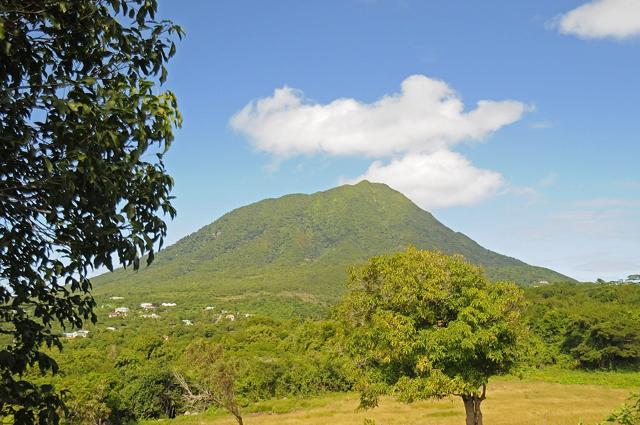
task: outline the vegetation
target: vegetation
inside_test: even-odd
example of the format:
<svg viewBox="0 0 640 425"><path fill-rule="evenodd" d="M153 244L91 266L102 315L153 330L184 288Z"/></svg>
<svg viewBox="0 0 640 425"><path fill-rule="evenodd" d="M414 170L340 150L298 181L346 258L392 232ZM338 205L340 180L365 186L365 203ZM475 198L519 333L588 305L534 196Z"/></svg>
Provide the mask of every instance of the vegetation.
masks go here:
<svg viewBox="0 0 640 425"><path fill-rule="evenodd" d="M233 308L287 319L291 316L324 318L343 295L348 266L363 262L372 256L397 252L411 245L421 249L435 249L447 254L461 254L472 263L483 266L491 280L511 280L527 285L542 280L551 282L568 281L572 279L549 270L527 265L515 259L489 251L462 234L452 231L440 223L429 213L422 210L401 194L384 185L362 182L310 195L288 195L278 199L268 199L233 211L161 252L152 266L136 273L120 271L95 279L95 294L105 297L124 296L131 301L144 302L151 293L158 301L170 299L183 305L205 302L229 305L229 300L233 299Z"/></svg>
<svg viewBox="0 0 640 425"><path fill-rule="evenodd" d="M629 403L626 404L612 412L603 423L604 424L633 425L640 423L640 398L637 394L630 398Z"/></svg>
<svg viewBox="0 0 640 425"><path fill-rule="evenodd" d="M243 425L239 404L236 398L235 388L239 366L237 360L228 358L220 345L211 345L201 340L190 345L186 350L187 372L196 384L190 385L180 372L174 372L175 377L184 391L184 396L187 406L195 408L213 406L225 409L234 416L239 425ZM195 385L196 391L191 390Z"/></svg>
<svg viewBox="0 0 640 425"><path fill-rule="evenodd" d="M531 303L527 316L531 327L538 339L536 358L543 364L556 364L587 369L613 369L638 368L640 355L640 286L636 284L613 285L573 284L560 284L536 288L525 289L527 296Z"/></svg>
<svg viewBox="0 0 640 425"><path fill-rule="evenodd" d="M460 256L449 257L439 253L410 248L406 252L373 258L363 267L350 272L348 292L338 309L340 317L345 321L349 351L359 375L358 384L363 387L361 399L363 407L376 407L379 392L389 386L400 399L409 402L430 398L441 398L452 395L460 396L464 402L467 425L483 425L481 403L486 399L486 387L490 377L510 372L521 358L524 345L524 327L520 319L524 305L523 293L513 284L488 282L480 269L468 263Z"/></svg>
<svg viewBox="0 0 640 425"><path fill-rule="evenodd" d="M379 407L372 410L358 409L359 399L357 394L343 393L300 399L282 399L252 404L245 413L246 423L253 425L327 425L361 425L365 424L388 425L464 425L465 413L462 404L456 399L447 398L439 400L416 401L410 405L385 396L381 398ZM535 382L491 380L491 395L483 404L484 421L493 425L529 425L534 424L577 425L581 423L593 425L603 420L612 409L623 403L629 391L590 385L563 385ZM178 425L234 425L234 419L219 411L211 411L199 416L182 416L170 422ZM148 421L144 425L154 425L159 423Z"/></svg>
<svg viewBox="0 0 640 425"><path fill-rule="evenodd" d="M181 123L174 94L153 89L166 78L165 64L176 50L171 36L183 34L180 28L167 21L155 21L156 0L69 1L1 0L0 5L0 332L4 346L0 352L0 415L11 415L16 423L56 423L61 400L50 385L37 385L20 377L32 366L43 372L57 372L56 362L41 346L60 346L58 333L52 330L53 324L79 329L85 320L96 320L88 273L100 267L113 268L112 257L122 265L137 269L144 254L151 263L157 244L161 244L166 232L163 215L174 216L169 194L173 181L165 172L161 157L173 139L173 128Z"/></svg>
<svg viewBox="0 0 640 425"><path fill-rule="evenodd" d="M405 423L409 417L456 423L464 416L468 425L482 425L484 416L497 425L517 414L525 424L540 419L559 424L580 419L592 421L622 400L627 388L640 386L640 284L640 275L630 275L625 284L577 284L561 274L486 250L463 234L452 231L397 192L384 185L364 182L310 195L290 195L239 208L159 253L153 267L139 270L141 262L151 266L166 234L165 218L175 216L170 194L173 183L162 161L181 119L173 93L159 89L167 77L166 65L175 52L174 39L184 32L170 21L156 21L157 0L0 0L0 380L0 420L14 424L131 424L154 419L173 419L188 424L190 414L201 411L215 423L228 420L242 425L245 417L260 412L288 413L276 419L252 416L256 423L339 421ZM602 422L628 425L640 422L640 403L635 395ZM541 415L527 398L533 394L554 407ZM382 406L376 411L356 411L352 391L359 391L361 407ZM90 274L103 267L112 271L116 265L120 270L90 281ZM559 390L558 384L538 383L599 384ZM464 413L450 402L451 395L463 398ZM489 381L494 395L481 410ZM387 396L421 405L413 410ZM347 266L368 261L347 275ZM294 412L301 405L313 413ZM512 280L529 288L499 281Z"/></svg>
<svg viewBox="0 0 640 425"><path fill-rule="evenodd" d="M174 370L184 376L194 395L207 377L200 375L207 371L191 366L190 348L204 343L207 347L223 347L225 359L232 360L235 370L234 395L246 423L277 423L277 417L253 417L252 412L283 412L299 408L310 408L310 423L326 423L329 412L317 404L328 394L359 390L352 363L341 346L341 325L330 319L276 319L233 309L235 301L231 299L212 306L205 300L191 304L156 308L157 319L142 317L149 313L127 298L120 300L97 298L98 324L85 327L90 332L87 338L65 339L62 353L55 353L61 372L54 377L40 377L37 369L27 376L41 384L50 384L60 391L68 391L66 401L71 411L62 420L70 424L123 423L148 419L183 417L183 413L200 411L188 405L184 390L175 378ZM521 407L523 417L545 411L550 423L577 424L579 417L591 424L605 418L607 412L623 402L630 389L640 387L640 356L632 362L598 368L584 366L568 351L561 351L562 327L554 327L556 334L542 333L536 323L539 303L544 302L551 309L566 309L576 315L588 316L591 311L616 307L629 310L640 310L640 285L621 285L559 284L524 290L528 303L523 319L531 330L521 372L489 380L489 395L482 405L485 422L495 423L503 415L513 415ZM393 403L383 396L380 408L356 414L352 402L346 403L336 418L344 423L362 423L363 418L377 418L379 423L398 423L407 414L418 422L424 422L434 411L429 408L423 413ZM115 307L125 305L131 309L126 317L108 317ZM465 411L445 402L450 411L456 412L449 423L458 423ZM215 419L223 413L209 406L205 418L213 411ZM304 413L291 413L291 424L300 419ZM611 291L619 295L615 298L600 296ZM426 404L416 401L415 406L433 406L442 404ZM546 344L544 337L557 342ZM279 307L273 312L277 317L281 312ZM193 325L187 325L181 320L190 320ZM177 423L189 421L189 415ZM235 319L226 318L230 311ZM397 419L390 419L395 411Z"/></svg>

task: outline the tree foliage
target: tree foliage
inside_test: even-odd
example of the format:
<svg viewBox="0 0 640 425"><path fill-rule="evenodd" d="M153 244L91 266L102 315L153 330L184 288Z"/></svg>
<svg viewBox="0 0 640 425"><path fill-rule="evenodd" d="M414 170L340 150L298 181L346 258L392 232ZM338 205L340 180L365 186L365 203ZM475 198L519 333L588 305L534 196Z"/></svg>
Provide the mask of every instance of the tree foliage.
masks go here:
<svg viewBox="0 0 640 425"><path fill-rule="evenodd" d="M193 343L186 349L186 359L189 365L190 376L194 384L190 386L188 382L179 372L175 372L176 379L180 384L184 391L185 402L192 407L205 407L212 405L226 410L235 418L239 425L243 425L243 421L240 406L236 394L236 383L239 366L239 362L225 354L223 348L219 345L211 344L201 340Z"/></svg>
<svg viewBox="0 0 640 425"><path fill-rule="evenodd" d="M525 289L530 305L527 312L527 320L534 334L540 341L540 349L536 354L536 361L540 364L552 364L589 369L640 369L640 284L557 284L538 288Z"/></svg>
<svg viewBox="0 0 640 425"><path fill-rule="evenodd" d="M359 382L363 390L361 400L363 407L376 406L377 395L389 388L401 399L408 402L421 399L454 395L462 397L474 423L481 423L480 403L485 397L486 384L491 376L510 371L520 360L523 334L521 313L524 303L522 291L510 283L489 283L480 269L468 263L461 257L410 248L405 252L393 255L375 257L362 267L351 272L348 284L348 293L338 309L338 314L346 324L348 352L353 358L357 374L364 378Z"/></svg>
<svg viewBox="0 0 640 425"><path fill-rule="evenodd" d="M88 338L78 338L63 342L65 350L56 354L62 373L53 376L38 377L34 370L32 377L41 383L53 385L57 390L67 390L68 423L93 425L101 419L113 423L125 423L146 418L166 418L195 410L187 405L172 372L177 369L186 379L193 393L198 393L199 374L204 372L191 360L188 346L203 339L208 346L223 346L226 358L236 362L235 395L243 411L263 410L265 400L306 398L329 392L353 391L355 382L364 373L362 368L354 369L340 344L341 326L333 320L280 320L254 315L247 317L240 313L235 321L217 320L218 314L204 309L212 300L201 294L194 294L193 301L173 307L157 309L160 319L145 319L136 308L142 300L127 296L115 304L107 297L98 297L96 312L100 318L98 324L85 326L91 331ZM609 294L611 288L582 284L578 285L553 285L525 290L528 299L527 320L533 331L527 336L553 355L536 351L526 358L532 368L542 366L542 370L525 370L525 375L559 382L600 383L606 380L610 385L637 386L638 372L589 374L569 370L581 364L571 362L571 354L558 354L564 338L567 321L563 319L565 310L588 317L598 311L606 311L613 307L637 312L640 305L640 285L614 286L615 298ZM129 317L110 319L106 316L117 305L132 307ZM215 300L216 307L233 310L237 300ZM549 368L544 367L556 355L567 355L568 360ZM166 301L165 295L149 294L146 301ZM554 312L537 317L540 305ZM186 326L180 319L192 319L194 326ZM380 391L388 391L388 385L381 385ZM279 316L279 309L269 314Z"/></svg>
<svg viewBox="0 0 640 425"><path fill-rule="evenodd" d="M614 424L617 425L637 425L640 421L640 395L634 394L629 397L629 402L612 412L600 425Z"/></svg>
<svg viewBox="0 0 640 425"><path fill-rule="evenodd" d="M171 177L167 175L161 158L173 139L173 129L182 122L173 93L155 88L167 78L166 63L175 52L174 36L182 36L182 30L169 21L156 21L156 0L0 0L0 331L8 343L0 351L0 413L14 416L16 423L55 423L60 399L48 385L38 386L20 377L32 366L44 372L58 370L55 361L39 347L61 346L53 325L79 328L85 320L96 320L88 273L100 267L113 268L113 257L122 265L137 268L145 255L150 263L166 232L164 216L176 214L170 202Z"/></svg>

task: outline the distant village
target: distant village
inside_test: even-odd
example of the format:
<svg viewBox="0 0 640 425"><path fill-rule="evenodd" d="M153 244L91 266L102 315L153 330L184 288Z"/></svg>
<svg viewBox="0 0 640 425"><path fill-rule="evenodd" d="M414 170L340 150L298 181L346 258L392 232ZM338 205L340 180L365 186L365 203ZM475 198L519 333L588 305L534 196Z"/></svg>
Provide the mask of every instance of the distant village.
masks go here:
<svg viewBox="0 0 640 425"><path fill-rule="evenodd" d="M156 311L158 307L154 303L144 302L139 305L141 313L140 317L147 319L159 319L162 317ZM241 316L247 318L251 316L250 312L242 315L238 312L232 312L222 309L218 313L214 323L218 323L225 320L234 321ZM597 279L599 283L627 284L640 284L640 274L633 274L624 279L619 279L614 281L606 282L601 279ZM128 307L122 306L116 308L108 314L108 318L113 319L127 317L132 310ZM90 331L82 329L71 332L64 332L63 336L68 339L85 338L89 335ZM178 303L172 302L162 302L160 306L166 308L176 307ZM537 287L551 284L545 280L540 280L531 286ZM181 322L186 326L193 326L194 322L190 319L182 319ZM117 295L109 298L114 301L122 300L125 298ZM215 306L208 306L203 309L206 311L215 311ZM104 329L111 331L117 330L114 326L109 326Z"/></svg>
<svg viewBox="0 0 640 425"><path fill-rule="evenodd" d="M149 302L141 302L139 306L140 317L147 319L160 319L162 316L156 313L158 306ZM238 311L234 312L228 311L220 308L215 319L215 324L224 321L234 321L240 317L248 318L253 315L249 313L240 314ZM109 319L126 318L131 312L131 308L124 306L117 307L107 315ZM89 335L90 331L82 329L71 332L65 332L61 335L68 339L85 338ZM160 306L166 308L176 307L178 303L172 302L162 302ZM182 319L181 322L186 326L193 326L194 322L190 319ZM117 301L124 300L124 297L118 296L112 296L109 300ZM207 306L202 310L212 312L217 309L213 306ZM109 326L104 329L111 331L117 331L116 327Z"/></svg>

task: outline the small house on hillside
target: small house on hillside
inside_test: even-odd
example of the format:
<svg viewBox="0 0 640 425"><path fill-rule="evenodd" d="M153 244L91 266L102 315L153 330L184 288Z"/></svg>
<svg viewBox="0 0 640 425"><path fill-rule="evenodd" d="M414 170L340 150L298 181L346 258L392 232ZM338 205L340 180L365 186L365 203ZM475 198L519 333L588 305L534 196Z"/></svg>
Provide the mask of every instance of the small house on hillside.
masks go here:
<svg viewBox="0 0 640 425"><path fill-rule="evenodd" d="M193 326L193 322L191 320L187 319L183 319L182 322L187 326Z"/></svg>
<svg viewBox="0 0 640 425"><path fill-rule="evenodd" d="M129 308L125 307L117 307L113 312L109 313L109 318L111 318L126 317L130 310Z"/></svg>
<svg viewBox="0 0 640 425"><path fill-rule="evenodd" d="M63 336L68 339L75 339L76 337L80 337L85 338L88 336L89 332L90 331L86 330L81 329L73 332L64 332Z"/></svg>
<svg viewBox="0 0 640 425"><path fill-rule="evenodd" d="M173 302L163 302L161 305L164 307L175 307L177 304Z"/></svg>
<svg viewBox="0 0 640 425"><path fill-rule="evenodd" d="M145 310L153 310L157 307L154 306L154 304L145 302L140 304L140 307Z"/></svg>
<svg viewBox="0 0 640 425"><path fill-rule="evenodd" d="M157 319L161 317L157 314L153 313L151 314L143 314L142 317L145 318Z"/></svg>

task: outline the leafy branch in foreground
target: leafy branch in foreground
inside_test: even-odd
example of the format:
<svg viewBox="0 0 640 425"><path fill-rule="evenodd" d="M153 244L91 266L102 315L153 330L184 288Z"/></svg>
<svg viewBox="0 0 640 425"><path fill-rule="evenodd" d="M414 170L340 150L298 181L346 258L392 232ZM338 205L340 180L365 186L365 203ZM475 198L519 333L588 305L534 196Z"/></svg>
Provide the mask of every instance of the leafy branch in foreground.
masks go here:
<svg viewBox="0 0 640 425"><path fill-rule="evenodd" d="M48 385L38 385L23 376L34 366L44 373L57 371L57 364L41 347L61 346L55 326L79 329L85 320L96 321L89 272L102 267L113 269L113 261L137 269L145 255L149 264L167 232L163 217L176 215L171 203L172 178L167 175L161 158L173 139L173 129L182 123L174 94L153 89L167 78L165 65L176 50L172 37L182 37L182 29L171 22L156 20L157 0L0 0L0 340L4 345L0 350L0 414L13 417L16 424L57 423L61 397Z"/></svg>

